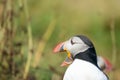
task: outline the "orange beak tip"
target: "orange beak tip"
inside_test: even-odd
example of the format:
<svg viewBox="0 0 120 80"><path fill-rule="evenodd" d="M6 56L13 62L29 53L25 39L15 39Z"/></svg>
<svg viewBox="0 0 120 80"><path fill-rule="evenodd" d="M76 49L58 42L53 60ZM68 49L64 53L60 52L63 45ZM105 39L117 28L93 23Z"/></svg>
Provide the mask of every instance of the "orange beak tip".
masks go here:
<svg viewBox="0 0 120 80"><path fill-rule="evenodd" d="M65 61L59 66L63 67L68 65L70 65L65 62Z"/></svg>
<svg viewBox="0 0 120 80"><path fill-rule="evenodd" d="M111 62L110 64L110 61L108 59L104 58L105 63L106 67L106 69L108 72L113 70L113 66Z"/></svg>
<svg viewBox="0 0 120 80"><path fill-rule="evenodd" d="M62 47L64 43L62 42L63 43L59 43L53 50L54 53L60 52Z"/></svg>
<svg viewBox="0 0 120 80"><path fill-rule="evenodd" d="M53 50L54 53L57 53L58 51L56 48L56 46Z"/></svg>

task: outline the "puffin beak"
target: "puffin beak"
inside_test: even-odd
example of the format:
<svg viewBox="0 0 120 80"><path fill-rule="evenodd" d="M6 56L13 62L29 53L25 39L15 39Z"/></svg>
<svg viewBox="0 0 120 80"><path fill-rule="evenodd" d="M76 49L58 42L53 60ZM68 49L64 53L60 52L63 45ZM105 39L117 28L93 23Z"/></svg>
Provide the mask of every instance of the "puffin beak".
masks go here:
<svg viewBox="0 0 120 80"><path fill-rule="evenodd" d="M64 42L62 42L58 44L53 50L54 53L63 52L65 51L63 47L64 46Z"/></svg>
<svg viewBox="0 0 120 80"><path fill-rule="evenodd" d="M54 53L63 52L67 52L67 57L63 62L61 65L61 66L65 66L71 64L71 63L73 60L71 53L64 47L65 43L66 42L62 42L58 44L53 50Z"/></svg>
<svg viewBox="0 0 120 80"><path fill-rule="evenodd" d="M69 58L67 56L66 59L62 62L61 67L67 66L71 64L71 63L74 61Z"/></svg>

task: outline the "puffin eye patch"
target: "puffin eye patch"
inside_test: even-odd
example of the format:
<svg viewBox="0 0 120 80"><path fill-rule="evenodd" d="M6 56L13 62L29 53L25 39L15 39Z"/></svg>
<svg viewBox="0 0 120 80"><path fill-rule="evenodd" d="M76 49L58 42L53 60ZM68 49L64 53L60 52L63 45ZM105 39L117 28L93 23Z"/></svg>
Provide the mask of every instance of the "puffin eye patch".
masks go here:
<svg viewBox="0 0 120 80"><path fill-rule="evenodd" d="M72 45L77 44L82 44L80 42L76 41L77 42L73 41L73 37L70 41Z"/></svg>
<svg viewBox="0 0 120 80"><path fill-rule="evenodd" d="M71 43L72 45L76 43L75 42L74 43L72 39L71 38Z"/></svg>

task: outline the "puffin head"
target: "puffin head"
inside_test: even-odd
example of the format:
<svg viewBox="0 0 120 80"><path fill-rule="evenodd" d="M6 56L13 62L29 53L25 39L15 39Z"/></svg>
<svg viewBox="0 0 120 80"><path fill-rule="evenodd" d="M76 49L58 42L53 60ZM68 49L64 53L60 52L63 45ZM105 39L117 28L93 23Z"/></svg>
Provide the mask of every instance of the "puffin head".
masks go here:
<svg viewBox="0 0 120 80"><path fill-rule="evenodd" d="M89 40L86 36L82 35L77 35L70 38L70 39L64 42L59 43L54 49L53 52L56 53L61 52L65 52L63 51L67 52L67 55L66 62L70 62L77 58L84 59L82 60L86 59L88 62L88 59L92 60L93 62L92 57L94 59L95 63L97 63L96 54L93 43L92 44L91 40Z"/></svg>
<svg viewBox="0 0 120 80"><path fill-rule="evenodd" d="M73 59L79 58L77 59L82 59L86 61L88 61L94 64L102 70L107 70L105 71L109 72L113 70L113 65L105 58L101 56L97 56L96 53L94 46L90 39L89 40L86 36L82 35L77 35L72 37L68 40L60 43L56 46L55 47L53 50L54 53L65 52L67 53L67 55L66 59L62 62L61 66L66 66L70 64L75 60Z"/></svg>

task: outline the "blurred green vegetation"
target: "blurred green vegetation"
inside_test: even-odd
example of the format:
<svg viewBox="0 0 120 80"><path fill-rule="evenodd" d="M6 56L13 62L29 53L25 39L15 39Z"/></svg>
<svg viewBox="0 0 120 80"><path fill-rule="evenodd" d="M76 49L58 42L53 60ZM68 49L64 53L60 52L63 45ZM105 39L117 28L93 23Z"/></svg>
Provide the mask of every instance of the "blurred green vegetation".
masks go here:
<svg viewBox="0 0 120 80"><path fill-rule="evenodd" d="M97 54L103 56L107 58L112 62L113 54L112 52L113 48L111 37L111 27L110 29L111 23L111 18L114 22L115 30L116 46L117 50L116 63L113 63L115 68L115 72L114 70L112 75L114 76L110 79L113 80L118 80L120 79L119 74L120 76L120 62L119 64L120 58L120 49L119 51L120 45L120 16L120 9L119 4L120 6L120 1L118 0L111 0L107 1L101 0L96 0L98 1L93 0L87 1L89 0L29 0L27 1L30 20L30 23L32 32L33 46L33 52L32 57L31 64L27 78L27 80L61 80L64 73L66 69L66 67L60 67L61 62L65 59L66 55L67 54L57 54L59 55L52 54L53 52L52 51L54 47L56 44L69 38L72 36L79 34L83 34L88 36L93 42L96 48ZM22 47L14 47L18 50L16 51L21 51L22 57L20 57L21 55L17 55L15 59L15 63L17 63L17 66L16 66L19 70L19 74L20 78L23 76L28 56L28 38L27 23L27 19L25 16L24 11L22 12L17 11L17 8L16 10L19 14L17 18L15 19L16 21L17 29L16 27L16 32L14 40L16 43L20 42L22 43ZM34 61L34 56L38 47L39 43L43 40L43 43L46 43L45 46L44 50L40 54L41 56L39 60L40 60L36 68L33 67L32 64ZM48 41L42 39L53 19L54 21L55 19L55 25L54 29L50 35L49 33L50 39L49 37ZM111 72L107 74L111 76ZM20 1L24 1L22 0L17 0ZM39 58L39 55L38 57L35 58Z"/></svg>

